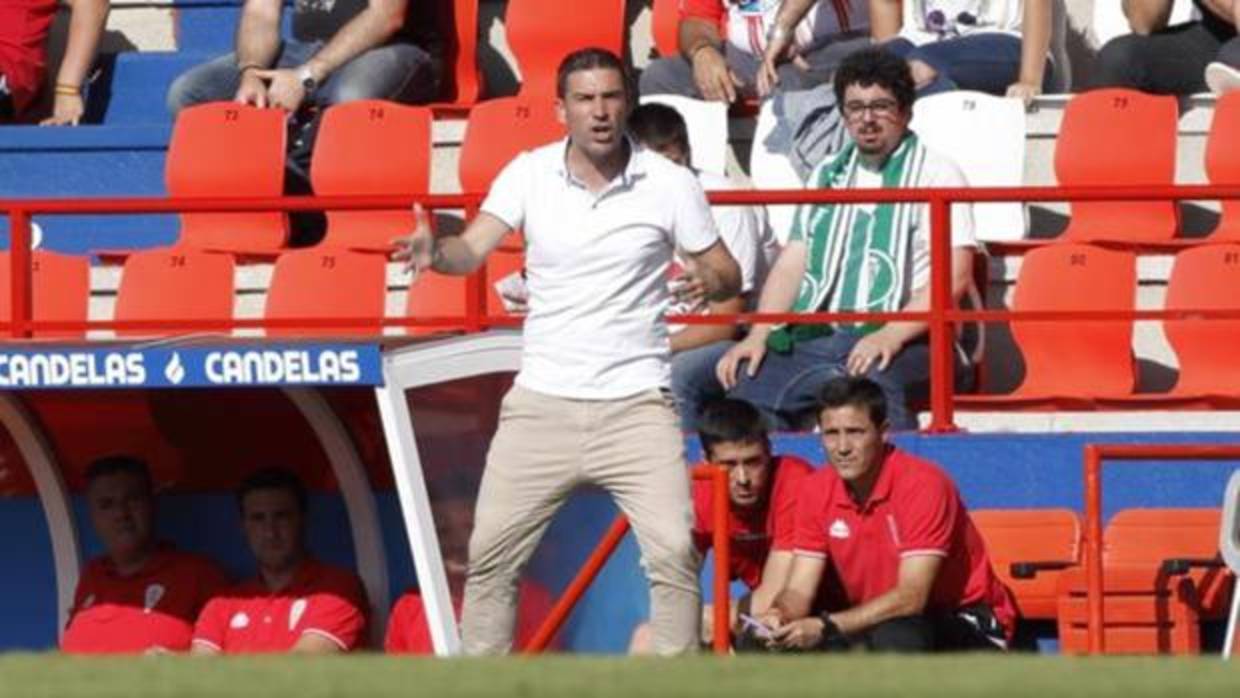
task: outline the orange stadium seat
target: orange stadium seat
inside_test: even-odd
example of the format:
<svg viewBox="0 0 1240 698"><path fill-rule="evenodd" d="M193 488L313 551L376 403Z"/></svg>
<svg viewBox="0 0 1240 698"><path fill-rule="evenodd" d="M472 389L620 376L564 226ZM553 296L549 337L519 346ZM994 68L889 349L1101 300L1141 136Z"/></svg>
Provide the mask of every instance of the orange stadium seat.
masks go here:
<svg viewBox="0 0 1240 698"><path fill-rule="evenodd" d="M1207 140L1205 162L1205 169L1210 182L1216 185L1240 185L1240 92L1233 92L1220 97L1215 105L1211 127ZM1223 200L1221 219L1210 237L1211 241L1240 241L1240 200Z"/></svg>
<svg viewBox="0 0 1240 698"><path fill-rule="evenodd" d="M466 308L465 295L466 277L445 275L430 271L421 274L408 290L406 313L410 318L449 316L464 316ZM503 302L495 288L495 283L509 274L521 271L524 263L524 255L521 251L521 237L514 233L507 236L501 246L488 257L486 269L487 285L487 314L493 316L506 315ZM412 335L423 335L463 329L463 325L428 327L412 327L408 333Z"/></svg>
<svg viewBox="0 0 1240 698"><path fill-rule="evenodd" d="M331 107L324 114L315 145L310 174L315 194L325 196L368 195L420 195L429 192L432 115L428 108L407 106L379 100L360 100ZM414 227L413 213L408 207L395 210L326 210L327 230L321 246L371 250L389 250L393 238L408 234Z"/></svg>
<svg viewBox="0 0 1240 698"><path fill-rule="evenodd" d="M675 56L679 53L678 42L679 20L679 0L653 0L652 11L651 30L655 47L660 56L665 57Z"/></svg>
<svg viewBox="0 0 1240 698"><path fill-rule="evenodd" d="M233 318L235 261L232 255L177 247L135 252L126 258L117 293L114 317L117 321L152 320L168 320L225 321ZM117 329L117 336L140 336L199 333L201 329L173 331L164 329Z"/></svg>
<svg viewBox="0 0 1240 698"><path fill-rule="evenodd" d="M1240 344L1240 321L1191 319L1187 320L1169 320L1164 323L1165 333L1178 358L1180 376L1170 395L1178 397L1194 397L1209 396L1210 402L1220 407L1240 405L1240 365L1236 360L1236 349ZM1211 244L1198 246L1178 253L1168 281L1165 304L1168 309L1211 308L1236 308L1240 298L1240 244Z"/></svg>
<svg viewBox="0 0 1240 698"><path fill-rule="evenodd" d="M83 322L87 321L90 288L89 261L87 257L64 255L36 249L32 254L32 316L35 321L68 322ZM11 259L8 251L1 251L0 256L0 318L7 322L11 313ZM36 338L82 338L86 331L80 330L46 330L33 333Z"/></svg>
<svg viewBox="0 0 1240 698"><path fill-rule="evenodd" d="M502 168L522 151L543 145L564 136L564 126L558 121L553 104L547 100L507 97L480 102L470 112L459 156L458 170L462 191L485 193Z"/></svg>
<svg viewBox="0 0 1240 698"><path fill-rule="evenodd" d="M359 324L336 327L286 328L267 328L266 336L311 336L376 335L380 333L385 304L386 280L386 256L343 249L316 249L291 250L280 255L275 264L267 296L264 316L269 319L344 318L359 320Z"/></svg>
<svg viewBox="0 0 1240 698"><path fill-rule="evenodd" d="M508 0L505 17L506 39L519 67L522 80L519 95L535 99L550 100L556 93L556 72L561 60L571 52L586 47L597 47L610 50L623 58L622 48L625 30L625 0L593 0L571 4L571 12L567 13L564 0Z"/></svg>
<svg viewBox="0 0 1240 698"><path fill-rule="evenodd" d="M1133 323L1128 320L1106 321L1066 321L1012 320L1010 329L1024 360L1024 379L1013 393L1004 395L963 395L956 398L958 404L967 407L1035 407L1051 405L1063 408L1089 408L1097 397L1125 397L1132 394L1137 377L1132 350ZM1130 252L1109 250L1086 244L1063 243L1032 249L1023 258L1012 302L1012 310L1132 310L1136 293L1136 256Z"/></svg>
<svg viewBox="0 0 1240 698"><path fill-rule="evenodd" d="M1022 509L1018 510L977 510L969 513L983 538L994 569L1013 594L1022 618L1034 620L1051 620L1056 617L1058 579L1063 570L1080 564L1081 546L1081 522L1076 512L1068 509Z"/></svg>
<svg viewBox="0 0 1240 698"><path fill-rule="evenodd" d="M1221 514L1218 509L1127 509L1116 514L1106 528L1103 543L1105 615L1104 635L1107 653L1194 653L1200 649L1199 619L1217 619L1225 617L1233 580L1218 558L1218 534ZM1061 651L1078 654L1087 648L1086 621L1086 578L1082 567L1065 572L1060 579L1058 612Z"/></svg>
<svg viewBox="0 0 1240 698"><path fill-rule="evenodd" d="M194 106L180 111L169 143L165 172L166 188L171 197L277 197L283 194L286 142L285 113L277 109L260 109L230 102L217 102ZM270 254L285 246L288 236L287 218L283 212L249 212L245 213L181 213L180 245L212 250L262 254Z"/></svg>
<svg viewBox="0 0 1240 698"><path fill-rule="evenodd" d="M482 74L479 66L477 52L479 28L479 0L437 0L439 6L438 21L441 36L446 37L445 64L442 93L447 102L430 105L436 112L465 112L478 101L482 90Z"/></svg>
<svg viewBox="0 0 1240 698"><path fill-rule="evenodd" d="M1054 169L1059 185L1066 186L1172 185L1175 174L1177 129L1177 105L1174 97L1150 95L1128 89L1100 89L1076 95L1067 104L1056 145ZM1179 228L1179 211L1174 201L1126 202L1071 202L1071 220L1061 239L1073 241L1111 241L1133 243L1156 243L1172 240Z"/></svg>

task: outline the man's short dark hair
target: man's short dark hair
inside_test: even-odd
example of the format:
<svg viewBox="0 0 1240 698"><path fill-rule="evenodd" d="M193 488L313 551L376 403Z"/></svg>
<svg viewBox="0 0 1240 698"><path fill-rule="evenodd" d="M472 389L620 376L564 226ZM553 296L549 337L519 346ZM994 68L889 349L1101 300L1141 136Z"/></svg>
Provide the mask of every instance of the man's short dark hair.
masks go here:
<svg viewBox="0 0 1240 698"><path fill-rule="evenodd" d="M301 479L292 471L278 465L257 470L244 479L238 488L236 494L238 507L243 510L244 501L250 493L261 490L283 490L293 495L296 501L300 512L304 514L307 510L307 494L305 486Z"/></svg>
<svg viewBox="0 0 1240 698"><path fill-rule="evenodd" d="M710 459L714 445L727 442L750 443L760 443L769 451L769 438L766 424L760 412L751 404L742 400L728 398L709 402L702 408L698 421L698 430L699 438L704 454Z"/></svg>
<svg viewBox="0 0 1240 698"><path fill-rule="evenodd" d="M596 47L589 47L572 52L561 61L557 70L556 87L556 94L562 100L567 94L567 84L568 78L572 73L596 69L608 69L617 71L620 75L627 100L634 94L630 84L628 71L619 56L609 50Z"/></svg>
<svg viewBox="0 0 1240 698"><path fill-rule="evenodd" d="M862 408L866 410L874 426L885 425L887 417L887 404L885 395L877 383L867 378L859 376L843 376L828 381L821 390L818 403L818 413L820 417L825 410L849 406Z"/></svg>
<svg viewBox="0 0 1240 698"><path fill-rule="evenodd" d="M834 77L834 88L837 104L842 108L847 87L851 85L866 87L877 85L891 92L903 113L911 110L915 97L915 86L909 66L904 59L880 48L871 47L859 50L846 57L837 70Z"/></svg>
<svg viewBox="0 0 1240 698"><path fill-rule="evenodd" d="M652 150L658 150L671 145L675 145L685 152L689 152L689 139L686 122L680 113L674 108L665 104L651 102L639 106L631 112L628 122L629 131L636 140Z"/></svg>
<svg viewBox="0 0 1240 698"><path fill-rule="evenodd" d="M97 459L90 463L86 469L85 478L88 486L101 478L121 474L130 474L139 478L143 484L145 490L148 495L154 495L154 485L150 470L146 462L138 457L124 454L116 454Z"/></svg>

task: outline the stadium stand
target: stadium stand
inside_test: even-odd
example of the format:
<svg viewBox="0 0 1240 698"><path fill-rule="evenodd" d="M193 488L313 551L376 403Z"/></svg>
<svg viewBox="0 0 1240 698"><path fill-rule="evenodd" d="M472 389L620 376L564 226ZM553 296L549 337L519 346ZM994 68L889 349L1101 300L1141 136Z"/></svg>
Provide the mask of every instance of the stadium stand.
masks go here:
<svg viewBox="0 0 1240 698"><path fill-rule="evenodd" d="M1240 407L1240 368L1236 363L1233 348L1240 345L1240 321L1216 320L1206 322L1189 320L1167 320L1164 325L1165 332L1177 355L1179 372L1177 382L1170 394L1177 397L1205 397L1215 408ZM1240 244L1211 244L1184 250L1177 254L1167 287L1166 304L1167 309L1212 308L1223 309L1233 307L1240 296Z"/></svg>
<svg viewBox="0 0 1240 698"><path fill-rule="evenodd" d="M450 114L467 111L480 99L484 88L481 71L478 60L479 0L442 0L439 4L440 33L446 44L445 61L441 89L443 102L431 105L438 113Z"/></svg>
<svg viewBox="0 0 1240 698"><path fill-rule="evenodd" d="M234 260L231 255L204 251L180 246L136 252L125 259L114 314L117 321L164 320L226 321L232 318L234 298ZM165 333L159 330L141 329L117 330L117 336L151 336Z"/></svg>
<svg viewBox="0 0 1240 698"><path fill-rule="evenodd" d="M384 315L384 299L386 259L384 255L340 249L313 249L287 251L281 254L275 264L266 300L264 318L281 320L292 319L325 318L357 320L356 324L307 328L270 328L265 331L268 337L363 335L372 336L380 333L380 323Z"/></svg>
<svg viewBox="0 0 1240 698"><path fill-rule="evenodd" d="M466 315L465 291L468 280L464 277L446 275L431 271L422 274L409 286L405 310L409 318L422 318ZM507 314L503 302L496 289L496 283L513 273L520 273L524 265L524 257L519 236L510 236L488 259L486 265L486 310L488 315L497 316ZM411 327L408 331L410 335L419 336L463 329L465 325L451 325Z"/></svg>
<svg viewBox="0 0 1240 698"><path fill-rule="evenodd" d="M1240 184L1240 93L1230 93L1218 99L1215 105L1206 147L1204 167L1210 182L1214 184ZM1240 200L1226 200L1221 203L1221 217L1211 236L1211 241L1240 241Z"/></svg>
<svg viewBox="0 0 1240 698"><path fill-rule="evenodd" d="M429 193L432 113L430 109L377 100L363 100L336 105L326 110L322 120L311 163L311 182L314 192L319 196L374 195L416 195ZM327 210L327 229L321 246L384 251L391 249L393 239L408 232L414 225L412 210Z"/></svg>
<svg viewBox="0 0 1240 698"><path fill-rule="evenodd" d="M575 49L585 46L594 46L607 49L622 55L625 27L625 0L598 0L574 4L571 21L565 21L563 0L509 0L506 7L505 26L507 41L521 70L522 82L519 95L534 99L548 99L554 96L556 70L562 58Z"/></svg>
<svg viewBox="0 0 1240 698"><path fill-rule="evenodd" d="M659 56L664 57L672 56L678 53L679 49L678 33L679 29L679 14L678 10L679 0L652 0L651 9L651 33L654 46Z"/></svg>
<svg viewBox="0 0 1240 698"><path fill-rule="evenodd" d="M87 258L37 250L33 253L32 270L32 304L33 318L37 321L86 322L90 289L89 264ZM0 252L0 317L9 318L11 311L11 261L9 252ZM41 339L50 338L67 339L84 337L85 331L80 330L41 331L33 335Z"/></svg>
<svg viewBox="0 0 1240 698"><path fill-rule="evenodd" d="M480 103L470 111L459 155L458 170L461 189L467 192L485 192L503 167L519 153L563 136L564 128L556 117L553 106L549 100L518 96L488 100Z"/></svg>
<svg viewBox="0 0 1240 698"><path fill-rule="evenodd" d="M1082 539L1080 518L1074 510L1054 508L1048 509L1004 510L988 509L969 512L984 540L995 571L1013 594L1022 620L1053 620L1057 617L1058 581L1063 571L1080 564Z"/></svg>

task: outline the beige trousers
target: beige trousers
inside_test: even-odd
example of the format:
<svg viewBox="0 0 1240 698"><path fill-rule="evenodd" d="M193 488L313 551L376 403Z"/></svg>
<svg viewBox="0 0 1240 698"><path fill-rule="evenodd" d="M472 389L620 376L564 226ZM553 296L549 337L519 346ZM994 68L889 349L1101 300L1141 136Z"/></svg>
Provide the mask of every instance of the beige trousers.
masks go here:
<svg viewBox="0 0 1240 698"><path fill-rule="evenodd" d="M689 475L684 458L683 438L670 396L654 389L629 398L606 401L558 398L514 386L503 400L498 430L491 444L477 502L475 526L470 540L469 564L462 615L462 640L466 655L501 654L511 649L519 577L554 514L576 486L589 483L606 489L633 526L650 586L654 651L667 655L697 649L700 608L697 555L691 540L692 513Z"/></svg>

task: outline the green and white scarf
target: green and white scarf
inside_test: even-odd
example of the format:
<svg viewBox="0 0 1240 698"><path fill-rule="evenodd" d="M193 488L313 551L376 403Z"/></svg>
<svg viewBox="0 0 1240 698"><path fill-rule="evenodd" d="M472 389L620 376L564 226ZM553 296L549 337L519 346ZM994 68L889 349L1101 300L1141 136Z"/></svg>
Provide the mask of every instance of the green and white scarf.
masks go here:
<svg viewBox="0 0 1240 698"><path fill-rule="evenodd" d="M913 235L920 225L925 205L920 203L879 203L871 213L854 204L804 204L798 207L789 239L807 242L807 264L792 312L896 311L901 308L909 291ZM908 188L921 186L925 172L926 150L914 133L910 132L882 166L882 188ZM855 144L849 143L835 158L821 165L808 181L819 188L843 188L851 185L861 164ZM794 325L777 328L768 339L769 349L782 352L790 351L795 341L828 335L836 328L850 327L866 333L876 330L882 323L838 323L831 325Z"/></svg>

